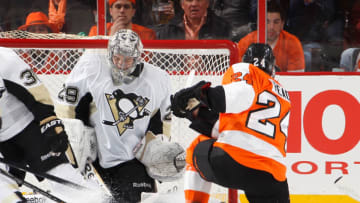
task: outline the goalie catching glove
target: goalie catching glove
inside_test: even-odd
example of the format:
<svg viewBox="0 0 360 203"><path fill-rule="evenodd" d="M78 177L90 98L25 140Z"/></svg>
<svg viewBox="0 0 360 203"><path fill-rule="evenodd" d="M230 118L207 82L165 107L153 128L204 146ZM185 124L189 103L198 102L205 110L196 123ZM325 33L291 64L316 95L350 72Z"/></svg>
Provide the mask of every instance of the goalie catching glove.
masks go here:
<svg viewBox="0 0 360 203"><path fill-rule="evenodd" d="M171 95L171 111L172 109L174 115L181 118L186 118L190 120L193 120L192 112L196 109L201 105L208 106L207 95L207 91L211 84L210 82L201 81L191 87L183 89L175 93L175 95Z"/></svg>
<svg viewBox="0 0 360 203"><path fill-rule="evenodd" d="M147 171L149 176L159 181L163 181L163 182L176 180L182 177L184 171L185 165L185 150L177 143L164 141L163 135L159 134L155 136L151 131L147 131L146 135L136 147L135 146L134 152L135 156L139 161L145 165Z"/></svg>
<svg viewBox="0 0 360 203"><path fill-rule="evenodd" d="M59 119L55 116L51 116L44 119L40 122L40 126L41 132L45 137L45 138L49 144L52 151L56 153L61 152L65 152L68 147L68 137L64 130L64 126L61 120Z"/></svg>

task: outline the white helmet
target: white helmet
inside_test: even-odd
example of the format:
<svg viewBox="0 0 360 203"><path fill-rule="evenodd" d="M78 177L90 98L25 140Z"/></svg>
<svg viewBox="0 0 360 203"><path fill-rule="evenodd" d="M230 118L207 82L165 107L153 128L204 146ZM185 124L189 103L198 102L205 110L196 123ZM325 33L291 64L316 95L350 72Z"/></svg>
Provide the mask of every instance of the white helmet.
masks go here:
<svg viewBox="0 0 360 203"><path fill-rule="evenodd" d="M138 75L134 75L132 74L141 60L141 55L143 51L143 46L141 41L139 37L136 33L129 29L119 29L114 35L110 37L108 44L108 60L110 64L111 68L111 73L113 81L116 84L126 83L127 84L133 81ZM119 60L115 65L114 61L114 56L118 56L116 55L121 55L124 59ZM130 59L131 63L126 62ZM124 67L128 65L130 67Z"/></svg>

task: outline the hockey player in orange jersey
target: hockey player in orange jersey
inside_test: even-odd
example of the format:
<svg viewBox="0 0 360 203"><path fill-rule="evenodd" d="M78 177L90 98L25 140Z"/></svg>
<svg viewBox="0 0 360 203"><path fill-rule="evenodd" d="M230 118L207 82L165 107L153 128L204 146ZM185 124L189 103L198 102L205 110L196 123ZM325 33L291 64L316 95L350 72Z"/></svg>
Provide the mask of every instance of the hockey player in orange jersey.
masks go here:
<svg viewBox="0 0 360 203"><path fill-rule="evenodd" d="M189 119L191 128L201 133L190 145L187 150L186 160L187 164L184 187L186 203L207 203L212 182L225 187L243 190L250 203L289 203L289 192L286 175L286 168L285 164L287 132L291 105L288 93L279 82L274 79L275 74L274 57L270 46L257 43L249 46L243 58L243 63L232 64L223 77L222 85L210 87L211 83L202 81L191 87L180 90L171 97L172 111L175 116Z"/></svg>

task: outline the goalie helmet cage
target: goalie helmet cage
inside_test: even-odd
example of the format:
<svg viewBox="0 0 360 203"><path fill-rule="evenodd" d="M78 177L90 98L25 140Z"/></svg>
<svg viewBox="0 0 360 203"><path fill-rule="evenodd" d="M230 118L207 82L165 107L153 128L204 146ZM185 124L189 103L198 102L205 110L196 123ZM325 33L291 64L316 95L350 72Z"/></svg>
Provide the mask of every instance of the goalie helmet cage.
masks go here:
<svg viewBox="0 0 360 203"><path fill-rule="evenodd" d="M194 84L201 80L211 81L214 85L221 84L221 79L226 70L230 65L239 61L237 46L235 43L227 40L144 40L144 53L141 58L147 62L155 65L165 70L170 74L172 89L173 92L185 86L189 74L191 70L195 69L195 75L191 84ZM0 46L12 48L34 71L43 83L45 84L54 100L61 89L63 82L85 50L94 51L100 54L106 54L107 46L107 36L100 39L94 39L84 38L77 36L62 34L59 40L59 34L42 35L16 31L16 36L20 35L29 36L31 35L32 39L14 39L25 37L6 38L9 34L14 37L14 33L10 32L3 34L0 33ZM180 143L183 147L187 147L190 143L197 135L197 133L188 128L189 122L185 119L180 119L173 116L171 128L171 139ZM211 193L218 197L223 195L222 199L227 199L227 202L233 203L238 201L237 190L227 189L217 186L213 186ZM168 190L172 187L170 183L164 185L164 190ZM161 184L160 183L159 191L161 192ZM227 197L223 197L226 193ZM184 183L177 183L181 185Z"/></svg>

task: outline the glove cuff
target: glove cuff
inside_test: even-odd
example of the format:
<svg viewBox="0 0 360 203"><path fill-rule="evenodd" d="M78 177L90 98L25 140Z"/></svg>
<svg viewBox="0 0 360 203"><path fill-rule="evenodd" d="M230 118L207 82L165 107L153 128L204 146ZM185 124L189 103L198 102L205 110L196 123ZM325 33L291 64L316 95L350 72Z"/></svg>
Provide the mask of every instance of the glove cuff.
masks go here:
<svg viewBox="0 0 360 203"><path fill-rule="evenodd" d="M55 116L50 116L40 121L41 131L41 133L44 133L47 129L52 127L55 126L54 130L56 134L59 134L64 131L63 125L62 121Z"/></svg>
<svg viewBox="0 0 360 203"><path fill-rule="evenodd" d="M55 116L51 116L47 117L44 119L40 121L40 125L42 125L52 120L57 119L57 117Z"/></svg>

